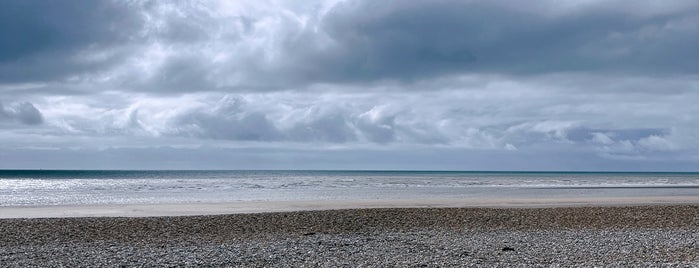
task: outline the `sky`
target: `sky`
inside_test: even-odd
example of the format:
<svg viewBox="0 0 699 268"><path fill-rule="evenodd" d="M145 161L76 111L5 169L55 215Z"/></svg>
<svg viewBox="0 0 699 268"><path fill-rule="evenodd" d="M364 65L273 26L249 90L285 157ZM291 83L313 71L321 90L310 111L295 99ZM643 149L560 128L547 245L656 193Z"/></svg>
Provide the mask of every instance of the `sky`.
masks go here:
<svg viewBox="0 0 699 268"><path fill-rule="evenodd" d="M387 1L361 0L255 1L24 0L0 2L0 169L340 169L590 171L699 171L699 5L698 1L660 1L568 0L515 1L421 0Z"/></svg>

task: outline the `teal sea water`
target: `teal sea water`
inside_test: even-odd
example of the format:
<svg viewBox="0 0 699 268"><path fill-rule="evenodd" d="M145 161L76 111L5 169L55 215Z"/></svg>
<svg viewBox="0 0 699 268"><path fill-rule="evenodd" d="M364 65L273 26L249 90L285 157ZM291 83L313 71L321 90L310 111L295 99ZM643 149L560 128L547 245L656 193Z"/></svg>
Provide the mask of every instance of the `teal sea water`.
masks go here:
<svg viewBox="0 0 699 268"><path fill-rule="evenodd" d="M313 200L438 198L511 198L606 197L699 196L699 173L549 172L473 172L451 171L169 171L63 170L0 170L0 206L21 206L85 204L129 204L152 203Z"/></svg>

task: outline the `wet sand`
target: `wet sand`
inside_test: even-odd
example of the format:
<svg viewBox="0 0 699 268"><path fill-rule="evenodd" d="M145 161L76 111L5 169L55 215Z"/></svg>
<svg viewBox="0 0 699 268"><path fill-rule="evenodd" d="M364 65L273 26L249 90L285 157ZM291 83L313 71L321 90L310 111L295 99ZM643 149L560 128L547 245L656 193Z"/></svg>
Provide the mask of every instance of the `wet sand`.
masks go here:
<svg viewBox="0 0 699 268"><path fill-rule="evenodd" d="M538 207L612 206L639 205L673 205L688 204L699 205L699 196L619 197L537 198L442 198L420 199L386 199L352 200L264 201L248 201L213 203L182 203L160 204L82 205L30 206L0 207L0 218L45 218L68 217L133 217L219 215L245 213L282 212L315 210L328 210L365 208L426 208L491 207L495 208Z"/></svg>

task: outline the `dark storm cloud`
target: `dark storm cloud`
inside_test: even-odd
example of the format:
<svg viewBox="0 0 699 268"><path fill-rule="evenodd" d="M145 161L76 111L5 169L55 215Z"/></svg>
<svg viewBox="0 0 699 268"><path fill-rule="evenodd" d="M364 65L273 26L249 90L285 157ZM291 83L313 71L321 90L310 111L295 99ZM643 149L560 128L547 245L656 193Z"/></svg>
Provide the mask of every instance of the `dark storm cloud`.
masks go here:
<svg viewBox="0 0 699 268"><path fill-rule="evenodd" d="M78 1L3 1L0 5L0 83L48 81L63 81L69 78L90 81L101 79L101 86L141 92L253 91L297 89L316 83L347 83L392 80L411 82L456 74L535 75L566 72L687 75L699 72L699 54L695 48L699 46L699 5L686 2L668 2L657 8L650 2L615 2L564 7L558 2L525 3L496 1L356 1L338 2L328 12L320 13L315 9L293 12L282 6L271 6L280 10L257 12L251 9L231 15L221 15L215 4L207 5L192 1L164 2Z"/></svg>
<svg viewBox="0 0 699 268"><path fill-rule="evenodd" d="M89 0L63 1L50 1L29 0L25 1L0 1L0 82L44 81L64 78L70 75L83 75L115 63L118 57L131 56L121 51L104 51L111 49L117 49L135 35L141 21L125 2L117 1L93 1ZM80 59L80 52L106 53L101 58L90 60Z"/></svg>
<svg viewBox="0 0 699 268"><path fill-rule="evenodd" d="M291 54L302 52L294 65L300 66L310 61L317 64L309 71L302 67L298 77L312 77L311 80L360 81L380 79L414 79L453 73L535 74L572 71L639 73L696 73L699 69L699 52L694 48L699 47L699 29L698 4L678 12L635 16L623 8L634 9L636 4L629 2L615 10L600 5L559 14L548 14L535 5L517 2L479 1L350 1L338 5L321 20L320 29L337 45L327 50L304 51L304 48L317 49L306 45L308 36L289 41L284 50Z"/></svg>
<svg viewBox="0 0 699 268"><path fill-rule="evenodd" d="M628 75L690 75L699 71L699 64L693 59L699 57L695 47L699 47L699 15L699 5L683 2L667 2L665 9L655 10L651 3L615 2L609 5L596 4L567 9L555 6L560 3L531 4L496 1L358 1L341 2L324 14L295 14L307 17L302 24L297 17L277 14L249 19L244 16L217 19L196 9L182 9L183 16L165 16L165 26L154 37L161 42L180 46L180 51L172 52L145 85L132 87L141 90L162 92L211 90L216 91L264 91L297 88L316 83L356 83L392 80L407 82L406 90L416 81L460 74L492 74L523 77L556 73L612 73ZM681 8L667 8L680 4L687 5Z"/></svg>

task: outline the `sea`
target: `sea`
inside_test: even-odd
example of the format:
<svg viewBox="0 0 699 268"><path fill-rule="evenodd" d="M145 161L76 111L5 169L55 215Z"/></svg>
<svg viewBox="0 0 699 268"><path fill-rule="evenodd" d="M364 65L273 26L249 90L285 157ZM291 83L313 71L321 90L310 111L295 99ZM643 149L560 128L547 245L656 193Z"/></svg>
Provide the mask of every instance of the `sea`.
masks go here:
<svg viewBox="0 0 699 268"><path fill-rule="evenodd" d="M699 173L635 172L493 172L471 171L311 171L305 170L279 171L163 170L0 170L0 206L25 206L174 203L255 201L369 200L436 198L574 198L680 196L699 196Z"/></svg>

